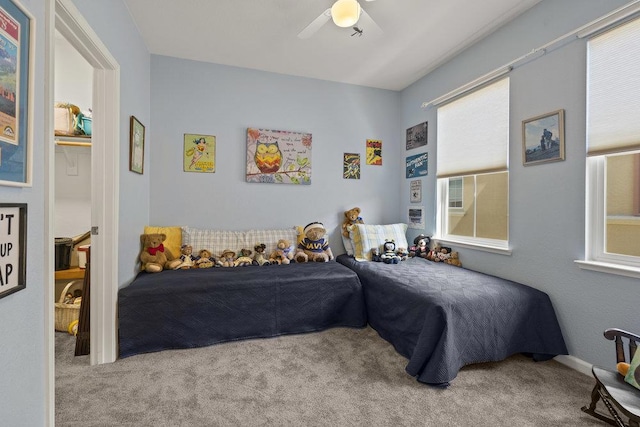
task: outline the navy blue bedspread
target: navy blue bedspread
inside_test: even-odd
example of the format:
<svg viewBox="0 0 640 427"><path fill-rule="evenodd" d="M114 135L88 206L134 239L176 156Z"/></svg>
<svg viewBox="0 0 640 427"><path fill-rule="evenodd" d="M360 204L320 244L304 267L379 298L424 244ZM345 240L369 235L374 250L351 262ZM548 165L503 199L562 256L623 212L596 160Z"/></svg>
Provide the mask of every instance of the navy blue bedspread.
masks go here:
<svg viewBox="0 0 640 427"><path fill-rule="evenodd" d="M119 290L118 304L120 357L168 349L199 347L234 340L318 331L333 327L364 327L367 323L361 284L355 272L334 261L326 263L309 263L272 266L256 266L165 271L158 273L140 273L130 285Z"/></svg>
<svg viewBox="0 0 640 427"><path fill-rule="evenodd" d="M547 294L528 286L470 270L441 263L436 263L420 258L411 258L396 265L373 262L359 262L345 255L339 255L336 260L357 272L362 283L369 324L401 354L410 360L405 370L420 382L445 386L456 377L460 367L478 362L499 361L517 353L529 354L536 360L546 360L560 354L567 354L566 346L551 302Z"/></svg>

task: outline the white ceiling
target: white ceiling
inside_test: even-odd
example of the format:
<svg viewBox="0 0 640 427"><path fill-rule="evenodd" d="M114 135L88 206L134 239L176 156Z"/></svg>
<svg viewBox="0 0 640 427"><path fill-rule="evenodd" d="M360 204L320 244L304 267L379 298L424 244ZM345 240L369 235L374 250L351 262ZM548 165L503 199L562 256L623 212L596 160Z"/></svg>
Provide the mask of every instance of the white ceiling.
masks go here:
<svg viewBox="0 0 640 427"><path fill-rule="evenodd" d="M124 0L150 52L156 54L286 74L393 90L402 90L477 41L534 5L541 0L394 0L358 1L366 12L357 25L365 31L361 37L350 35L355 32L350 28L339 28L330 20L308 39L300 39L296 35L333 4L332 0ZM378 32L366 15L373 19L382 32Z"/></svg>

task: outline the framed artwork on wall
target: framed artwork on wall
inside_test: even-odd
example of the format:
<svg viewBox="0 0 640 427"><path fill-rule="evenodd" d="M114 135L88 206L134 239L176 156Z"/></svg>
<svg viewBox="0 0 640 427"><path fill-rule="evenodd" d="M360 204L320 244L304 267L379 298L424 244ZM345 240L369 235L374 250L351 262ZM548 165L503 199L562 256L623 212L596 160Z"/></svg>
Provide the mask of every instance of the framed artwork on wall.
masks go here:
<svg viewBox="0 0 640 427"><path fill-rule="evenodd" d="M307 185L311 185L311 160L312 134L288 131L271 130L248 128L247 133L247 161L246 182Z"/></svg>
<svg viewBox="0 0 640 427"><path fill-rule="evenodd" d="M356 153L343 153L343 179L360 179L360 155Z"/></svg>
<svg viewBox="0 0 640 427"><path fill-rule="evenodd" d="M423 153L411 156L406 158L406 178L412 178L424 176L428 175L428 153Z"/></svg>
<svg viewBox="0 0 640 427"><path fill-rule="evenodd" d="M143 174L144 160L145 136L145 126L134 116L130 116L130 161L129 170L136 173Z"/></svg>
<svg viewBox="0 0 640 427"><path fill-rule="evenodd" d="M27 204L16 204L0 203L0 299L10 294L26 288L26 253L27 213Z"/></svg>
<svg viewBox="0 0 640 427"><path fill-rule="evenodd" d="M410 150L422 146L427 145L428 141L427 138L428 122L424 122L407 129L406 132L406 150Z"/></svg>
<svg viewBox="0 0 640 427"><path fill-rule="evenodd" d="M421 202L422 189L421 186L421 180L417 179L419 180L416 180L410 181L410 202L413 203L417 203Z"/></svg>
<svg viewBox="0 0 640 427"><path fill-rule="evenodd" d="M366 139L366 161L367 165L382 165L382 141L378 140Z"/></svg>
<svg viewBox="0 0 640 427"><path fill-rule="evenodd" d="M2 67L0 67L0 131L0 185L30 187L32 183L33 83L33 73L34 41L35 37L33 16L17 2L10 0L0 0L0 44L2 48Z"/></svg>
<svg viewBox="0 0 640 427"><path fill-rule="evenodd" d="M564 160L565 156L564 125L564 111L563 109L531 118L522 122L523 154L523 162L524 166L541 163Z"/></svg>
<svg viewBox="0 0 640 427"><path fill-rule="evenodd" d="M215 157L216 137L211 135L189 134L184 134L183 147L183 171L188 172L215 173Z"/></svg>
<svg viewBox="0 0 640 427"><path fill-rule="evenodd" d="M424 207L420 207L410 206L407 212L407 220L408 228L417 229L424 229L425 225L424 214Z"/></svg>

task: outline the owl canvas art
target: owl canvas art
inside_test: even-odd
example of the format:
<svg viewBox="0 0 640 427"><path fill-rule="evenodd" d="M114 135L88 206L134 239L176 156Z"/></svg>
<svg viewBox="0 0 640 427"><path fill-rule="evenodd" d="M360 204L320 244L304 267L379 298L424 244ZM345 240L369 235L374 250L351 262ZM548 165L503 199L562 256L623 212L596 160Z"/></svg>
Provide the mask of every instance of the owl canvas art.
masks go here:
<svg viewBox="0 0 640 427"><path fill-rule="evenodd" d="M247 133L247 164L246 181L262 183L281 183L307 185L311 183L311 144L312 138L310 133L306 133L248 128Z"/></svg>

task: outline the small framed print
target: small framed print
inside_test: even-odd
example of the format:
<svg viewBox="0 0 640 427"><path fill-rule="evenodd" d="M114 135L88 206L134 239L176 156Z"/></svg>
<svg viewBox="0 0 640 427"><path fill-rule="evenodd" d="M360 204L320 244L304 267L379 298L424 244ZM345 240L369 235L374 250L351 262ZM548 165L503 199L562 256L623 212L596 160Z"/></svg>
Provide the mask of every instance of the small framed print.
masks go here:
<svg viewBox="0 0 640 427"><path fill-rule="evenodd" d="M410 150L422 146L427 145L427 133L428 125L427 121L422 123L414 126L406 130L406 150Z"/></svg>
<svg viewBox="0 0 640 427"><path fill-rule="evenodd" d="M134 116L130 116L130 171L143 175L145 139L145 126Z"/></svg>
<svg viewBox="0 0 640 427"><path fill-rule="evenodd" d="M526 166L534 164L564 160L565 156L564 127L564 111L563 109L531 118L522 122L523 142L523 164Z"/></svg>
<svg viewBox="0 0 640 427"><path fill-rule="evenodd" d="M0 206L0 298L26 288L26 243L27 221L27 204L10 204L2 203Z"/></svg>
<svg viewBox="0 0 640 427"><path fill-rule="evenodd" d="M424 229L425 225L424 216L424 207L420 207L410 206L408 209L408 228L415 229Z"/></svg>
<svg viewBox="0 0 640 427"><path fill-rule="evenodd" d="M212 135L188 134L184 134L183 145L183 171L188 172L215 173L215 159L216 137Z"/></svg>
<svg viewBox="0 0 640 427"><path fill-rule="evenodd" d="M417 179L419 180L414 180L410 181L410 202L413 203L417 203L421 202L421 195L422 191L421 186L421 180Z"/></svg>

